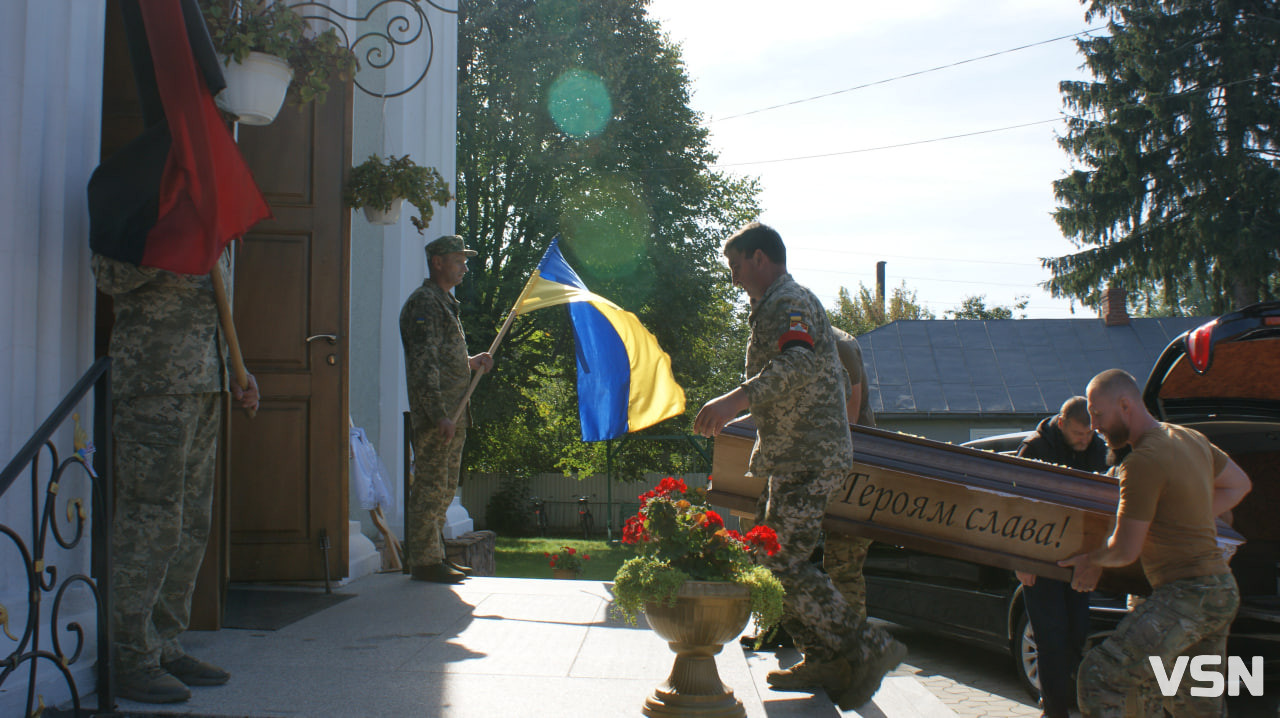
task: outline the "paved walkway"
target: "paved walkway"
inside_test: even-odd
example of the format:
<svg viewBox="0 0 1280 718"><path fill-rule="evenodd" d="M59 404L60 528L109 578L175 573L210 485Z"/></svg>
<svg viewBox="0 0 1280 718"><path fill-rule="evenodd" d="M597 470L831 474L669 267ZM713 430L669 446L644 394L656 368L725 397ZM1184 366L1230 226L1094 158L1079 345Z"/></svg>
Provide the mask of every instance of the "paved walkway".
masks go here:
<svg viewBox="0 0 1280 718"><path fill-rule="evenodd" d="M455 716L462 718L525 716L576 717L638 716L644 700L666 676L674 657L663 641L645 627L633 628L608 616L609 592L601 582L474 578L456 587L413 582L396 573L364 577L336 590L356 596L277 631L227 629L216 632L191 632L184 640L191 653L231 669L234 678L227 686L194 689L190 702L158 707L120 701L123 715L157 715L273 717L278 716ZM963 677L958 680L932 673L923 652L890 676L871 704L843 716L911 718L1036 715L1012 711ZM734 643L716 658L723 681L735 690L751 718L834 717L841 715L825 696L769 691L763 675L789 657L743 651Z"/></svg>

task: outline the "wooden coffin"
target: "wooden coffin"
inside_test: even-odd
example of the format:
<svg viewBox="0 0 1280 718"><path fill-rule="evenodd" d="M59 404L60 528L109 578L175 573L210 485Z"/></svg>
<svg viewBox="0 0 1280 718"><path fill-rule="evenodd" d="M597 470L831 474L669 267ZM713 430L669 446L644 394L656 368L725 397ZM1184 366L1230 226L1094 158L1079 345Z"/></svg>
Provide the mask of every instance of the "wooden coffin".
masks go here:
<svg viewBox="0 0 1280 718"><path fill-rule="evenodd" d="M855 452L854 469L842 490L831 499L824 524L825 530L865 536L884 543L1068 581L1071 571L1055 565L1057 561L1097 547L1111 532L1118 499L1118 481L1110 477L873 428L850 425ZM715 441L709 501L739 516L753 517L766 480L745 475L756 432L749 415L730 423ZM1149 590L1136 565L1109 574L1104 581L1109 587L1137 592ZM1219 521L1219 543L1238 546L1243 537Z"/></svg>

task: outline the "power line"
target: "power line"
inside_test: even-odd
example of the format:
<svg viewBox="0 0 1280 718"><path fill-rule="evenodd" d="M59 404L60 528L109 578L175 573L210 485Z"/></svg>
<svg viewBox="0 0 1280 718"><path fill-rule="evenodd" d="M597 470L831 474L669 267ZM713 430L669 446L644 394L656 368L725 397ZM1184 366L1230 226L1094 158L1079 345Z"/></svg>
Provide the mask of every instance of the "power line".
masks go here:
<svg viewBox="0 0 1280 718"><path fill-rule="evenodd" d="M971 279L953 279L900 275L894 275L892 279L963 284L972 284L986 286L996 286L1020 288L1039 288L1039 284L995 282ZM869 274L836 269L826 269L802 267L797 267L791 270L792 274L802 273L837 274L853 278L873 276Z"/></svg>
<svg viewBox="0 0 1280 718"><path fill-rule="evenodd" d="M1096 29L1088 29L1078 32L987 54L926 69L908 73L806 98L800 99L719 118L712 118L712 122L724 121L835 96L841 94L955 67L962 65L1011 53L1026 49L1092 33Z"/></svg>
<svg viewBox="0 0 1280 718"><path fill-rule="evenodd" d="M826 158L908 147L982 135L1046 124L1059 122L1071 118L1060 117L1051 119L946 136L934 138L874 147L803 156L709 165L713 168L725 168Z"/></svg>
<svg viewBox="0 0 1280 718"><path fill-rule="evenodd" d="M1099 122L1103 121L1084 116L1065 115L1056 118L927 139L874 147L802 156L709 165L710 168L725 168L826 158L908 147L989 134L1039 125L1074 120L1089 122ZM1147 98L1113 108L1113 110L1140 108L1146 106L1155 101L1164 100L1205 91L1204 87L1193 87L1185 90ZM1240 84L1252 83L1280 76L1280 70L1269 74L1256 77L1249 77L1218 85L1213 89L1223 89ZM1103 108L1084 113L1087 115L1105 115L1107 110Z"/></svg>
<svg viewBox="0 0 1280 718"><path fill-rule="evenodd" d="M879 259L897 259L929 261L958 262L980 264L992 264L1027 267L1041 267L1040 263L1016 262L1009 262L981 259L970 259L950 257L907 255L897 255L878 252L868 252L852 250L829 249L794 245L790 245L788 252L794 252L803 251L854 255L872 257Z"/></svg>

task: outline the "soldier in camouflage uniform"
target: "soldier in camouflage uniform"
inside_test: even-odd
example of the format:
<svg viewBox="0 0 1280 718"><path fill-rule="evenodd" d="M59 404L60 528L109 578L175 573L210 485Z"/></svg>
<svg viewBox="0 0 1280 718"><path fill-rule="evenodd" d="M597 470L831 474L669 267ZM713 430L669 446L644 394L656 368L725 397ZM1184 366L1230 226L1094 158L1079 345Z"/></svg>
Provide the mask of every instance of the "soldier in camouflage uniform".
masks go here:
<svg viewBox="0 0 1280 718"><path fill-rule="evenodd" d="M839 591L852 608L860 621L866 620L866 589L863 568L872 541L868 538L836 533L826 535L823 553L823 566ZM839 359L849 376L850 396L846 403L846 411L853 424L875 427L874 413L869 404L869 391L861 348L854 336L833 326Z"/></svg>
<svg viewBox="0 0 1280 718"><path fill-rule="evenodd" d="M1154 592L1126 617L1108 639L1086 654L1079 667L1077 698L1083 716L1162 716L1161 703L1176 716L1225 716L1223 697L1191 696L1192 681L1184 678L1175 696L1162 698L1151 659L1158 657L1169 672L1179 656L1218 655L1225 666L1227 632L1239 606L1239 590L1216 539L1215 518L1231 510L1249 491L1252 483L1238 465L1200 433L1181 426L1158 422L1146 409L1135 379L1124 371L1112 369L1095 376L1086 390L1090 420L1112 450L1133 448L1113 470L1119 481L1120 495L1114 531L1100 548L1059 562L1073 569L1072 588L1082 592L1094 589L1103 568L1125 566L1138 559Z"/></svg>
<svg viewBox="0 0 1280 718"><path fill-rule="evenodd" d="M210 277L183 275L153 268L142 268L94 254L91 261L100 291L113 297L115 318L111 338L115 482L112 591L115 663L120 697L149 703L176 702L191 697L187 685L218 685L228 681L228 672L187 655L177 638L188 626L192 593L209 536L224 375L216 306ZM257 385L251 375L247 391L230 384L239 406L257 409ZM223 257L223 275L229 277L229 262Z"/></svg>
<svg viewBox="0 0 1280 718"><path fill-rule="evenodd" d="M400 330L404 349L414 448L414 471L406 504L406 557L413 579L453 584L464 579L470 568L452 563L446 558L442 532L446 513L457 487L469 413L464 411L455 425L452 417L466 394L472 370L487 371L492 368L492 357L487 353L468 356L465 333L459 315L459 303L450 291L460 283L467 272L466 259L477 254L466 248L461 236L441 236L426 247L430 276L405 300L400 317Z"/></svg>
<svg viewBox="0 0 1280 718"><path fill-rule="evenodd" d="M839 363L835 341L823 307L811 292L797 284L785 269L785 247L776 231L753 221L728 240L724 249L735 283L743 287L753 301L746 361L746 380L734 390L705 404L695 419L695 432L713 437L736 415L749 408L757 425L757 439L749 462L752 475L769 477L755 518L777 531L781 550L763 563L775 573L787 591L786 608L795 619L787 626L804 660L790 669L771 672L768 681L778 689L825 688L843 710L853 709L871 699L885 674L905 658L905 648L878 628L859 620L856 612L836 589L830 578L808 560L819 540L821 522L833 493L844 485L852 465L852 447L845 404L849 378Z"/></svg>

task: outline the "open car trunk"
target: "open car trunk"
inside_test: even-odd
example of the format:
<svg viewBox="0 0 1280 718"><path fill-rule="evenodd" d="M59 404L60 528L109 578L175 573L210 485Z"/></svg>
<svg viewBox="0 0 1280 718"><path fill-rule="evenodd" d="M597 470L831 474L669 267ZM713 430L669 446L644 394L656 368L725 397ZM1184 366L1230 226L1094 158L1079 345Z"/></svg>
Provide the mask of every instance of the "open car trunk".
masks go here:
<svg viewBox="0 0 1280 718"><path fill-rule="evenodd" d="M1230 563L1241 590L1242 603L1231 633L1231 655L1265 655L1268 680L1280 673L1280 303L1266 303L1228 314L1176 339L1159 358L1147 383L1143 398L1156 418L1199 430L1229 455L1249 476L1253 488L1232 513L1232 527L1246 539Z"/></svg>

